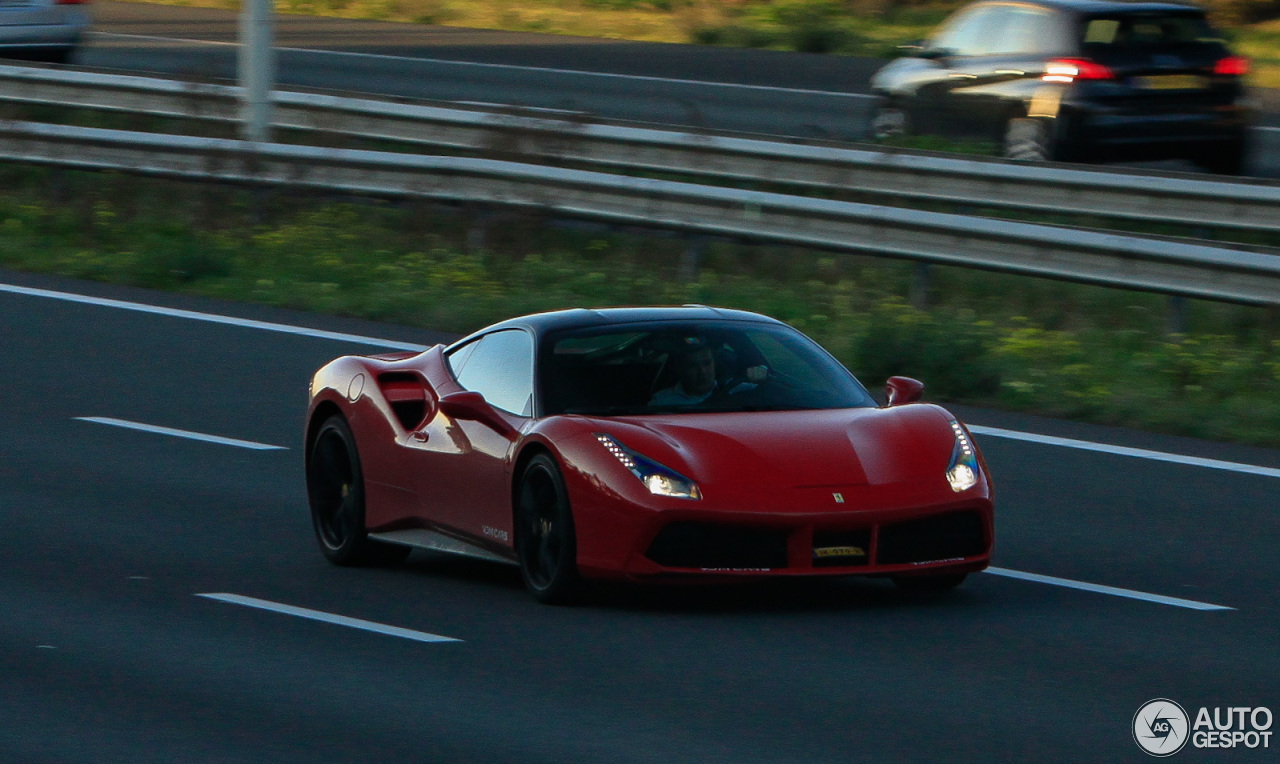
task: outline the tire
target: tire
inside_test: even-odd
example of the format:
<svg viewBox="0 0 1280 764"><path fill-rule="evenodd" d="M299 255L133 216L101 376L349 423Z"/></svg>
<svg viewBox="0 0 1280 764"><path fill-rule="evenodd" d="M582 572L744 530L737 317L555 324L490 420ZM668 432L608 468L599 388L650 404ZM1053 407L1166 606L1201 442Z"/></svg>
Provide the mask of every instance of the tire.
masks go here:
<svg viewBox="0 0 1280 764"><path fill-rule="evenodd" d="M531 459L521 475L515 510L515 540L522 577L529 592L541 602L549 604L565 604L573 601L580 592L581 582L576 563L576 539L571 509L562 476L554 459L546 454L538 454Z"/></svg>
<svg viewBox="0 0 1280 764"><path fill-rule="evenodd" d="M345 419L340 415L334 415L319 426L310 451L307 468L307 490L314 528L322 553L334 564L348 566L393 564L406 558L411 550L404 546L384 544L369 539L365 527L365 500L363 476L354 437Z"/></svg>
<svg viewBox="0 0 1280 764"><path fill-rule="evenodd" d="M905 111L898 107L891 104L881 104L874 112L871 123L871 133L873 138L878 141L909 134L909 122Z"/></svg>
<svg viewBox="0 0 1280 764"><path fill-rule="evenodd" d="M902 591L910 593L932 593L948 591L957 588L967 579L967 572L957 574L948 574L924 576L893 576L893 581Z"/></svg>
<svg viewBox="0 0 1280 764"><path fill-rule="evenodd" d="M1024 117L1018 117L1009 120L1006 126L1003 145L1003 153L1005 158L1017 161L1044 162L1053 159L1052 137L1047 123L1043 120Z"/></svg>

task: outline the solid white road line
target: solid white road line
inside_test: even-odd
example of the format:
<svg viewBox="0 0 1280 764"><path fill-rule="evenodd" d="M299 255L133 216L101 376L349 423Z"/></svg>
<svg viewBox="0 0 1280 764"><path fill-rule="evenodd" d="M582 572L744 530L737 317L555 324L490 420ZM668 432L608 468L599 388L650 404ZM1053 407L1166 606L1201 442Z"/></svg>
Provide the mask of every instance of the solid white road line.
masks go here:
<svg viewBox="0 0 1280 764"><path fill-rule="evenodd" d="M43 297L77 303L128 310L159 315L311 337L322 339L344 341L402 350L419 351L426 350L426 346L358 335L326 331L296 326L158 306L145 304L7 284L0 284L0 291L29 296Z"/></svg>
<svg viewBox="0 0 1280 764"><path fill-rule="evenodd" d="M221 315L167 308L150 305L0 283L0 292L4 292L128 310L304 336L378 346L393 349L417 351L426 350L425 346L364 336L317 330L304 327L244 319ZM975 434L1113 454L1270 477L1280 477L1280 469L1099 443L977 425L965 425Z"/></svg>
<svg viewBox="0 0 1280 764"><path fill-rule="evenodd" d="M1150 450L1119 446L1045 435L967 424L968 429L975 434L1112 454L1158 461L1162 461L1206 468L1230 471L1269 477L1280 477L1280 469Z"/></svg>
<svg viewBox="0 0 1280 764"><path fill-rule="evenodd" d="M159 426L106 417L74 417L78 420L177 437L255 450L289 450L285 447L207 434Z"/></svg>
<svg viewBox="0 0 1280 764"><path fill-rule="evenodd" d="M1212 611L1235 610L1235 608L1115 587L995 567L990 567L983 571L994 575L1081 590L1202 611Z"/></svg>
<svg viewBox="0 0 1280 764"><path fill-rule="evenodd" d="M753 91L810 95L855 99L875 99L874 95L831 91L817 90L706 81L543 67L453 60L319 49L276 47L277 51L318 54L401 62L416 62L492 69L575 75L644 82L654 82L724 88ZM93 32L92 36L201 45L230 46L239 47L238 43L220 41L100 32Z"/></svg>
<svg viewBox="0 0 1280 764"><path fill-rule="evenodd" d="M225 593L202 593L195 596L284 614L417 641L430 643L447 642L461 642L462 640L434 634L406 629L377 623L269 601L240 595Z"/></svg>

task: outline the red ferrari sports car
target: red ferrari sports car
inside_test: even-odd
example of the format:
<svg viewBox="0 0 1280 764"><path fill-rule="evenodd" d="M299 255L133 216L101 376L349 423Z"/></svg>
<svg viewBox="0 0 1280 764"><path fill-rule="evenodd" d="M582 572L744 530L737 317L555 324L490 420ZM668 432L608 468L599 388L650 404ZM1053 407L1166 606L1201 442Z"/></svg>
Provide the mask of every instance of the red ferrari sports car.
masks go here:
<svg viewBox="0 0 1280 764"><path fill-rule="evenodd" d="M917 402L924 386L903 376L887 381L887 406L879 406L852 374L815 342L781 322L753 313L699 306L673 308L575 309L514 318L426 352L342 357L321 368L312 380L305 438L307 488L316 534L324 555L339 565L400 560L415 546L518 564L530 593L549 603L571 598L583 578L644 581L852 574L890 576L906 589L949 589L988 565L993 542L992 487L988 471L965 426L940 406Z"/></svg>

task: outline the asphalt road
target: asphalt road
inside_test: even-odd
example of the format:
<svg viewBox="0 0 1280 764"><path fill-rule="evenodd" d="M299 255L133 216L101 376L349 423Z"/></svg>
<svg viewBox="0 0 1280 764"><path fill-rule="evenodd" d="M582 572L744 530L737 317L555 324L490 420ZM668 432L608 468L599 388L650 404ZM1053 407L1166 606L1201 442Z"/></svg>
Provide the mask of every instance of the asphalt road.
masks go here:
<svg viewBox="0 0 1280 764"><path fill-rule="evenodd" d="M413 98L488 103L586 112L603 118L808 137L855 139L865 134L869 99L865 94L870 75L883 64L881 60L518 33L278 14L276 32L279 80L284 85L355 91ZM94 3L94 32L76 62L88 66L159 72L197 78L235 78L236 13L225 10L114 2Z"/></svg>
<svg viewBox="0 0 1280 764"><path fill-rule="evenodd" d="M595 118L808 139L861 140L867 135L873 100L868 94L870 77L885 61L881 59L612 40L280 14L276 16L278 80L283 86L372 93L386 96L578 112ZM94 30L75 63L100 68L154 73L198 80L235 78L237 19L234 11L107 1L94 3ZM1249 173L1264 176L1280 176L1280 129L1258 130ZM1280 126L1280 91L1257 89L1260 126ZM1139 164L1152 169L1197 171L1188 161Z"/></svg>
<svg viewBox="0 0 1280 764"><path fill-rule="evenodd" d="M534 603L511 568L414 552L407 564L388 570L339 569L322 560L309 527L299 449L306 384L313 369L340 353L376 351L375 345L13 292L16 285L425 344L441 338L431 332L0 271L0 352L7 374L0 434L0 762L622 762L1147 761L1129 732L1135 711L1150 698L1169 697L1186 706L1266 706L1280 713L1277 588L1280 478L978 434L997 482L998 567L1230 607L1207 611L981 573L950 596L907 599L885 582L852 580L716 589L603 590L584 606L557 609ZM1279 468L1280 453L976 410L962 410L967 421L998 428ZM201 598L205 593L228 593L462 640L424 642ZM257 450L103 425L76 417L106 417L286 447ZM1176 761L1274 762L1275 750L1197 751L1188 746Z"/></svg>

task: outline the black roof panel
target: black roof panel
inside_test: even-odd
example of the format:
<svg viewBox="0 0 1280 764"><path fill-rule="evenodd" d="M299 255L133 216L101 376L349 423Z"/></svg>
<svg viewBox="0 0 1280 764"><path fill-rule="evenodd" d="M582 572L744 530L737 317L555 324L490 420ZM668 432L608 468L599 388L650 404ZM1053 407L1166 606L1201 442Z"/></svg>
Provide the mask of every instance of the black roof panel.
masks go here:
<svg viewBox="0 0 1280 764"><path fill-rule="evenodd" d="M555 330L657 321L696 321L731 320L780 324L776 319L747 311L698 305L687 305L676 307L631 307L588 309L578 308L541 313L512 318L484 328L468 336L470 337L500 329L517 328L529 329L539 335Z"/></svg>

